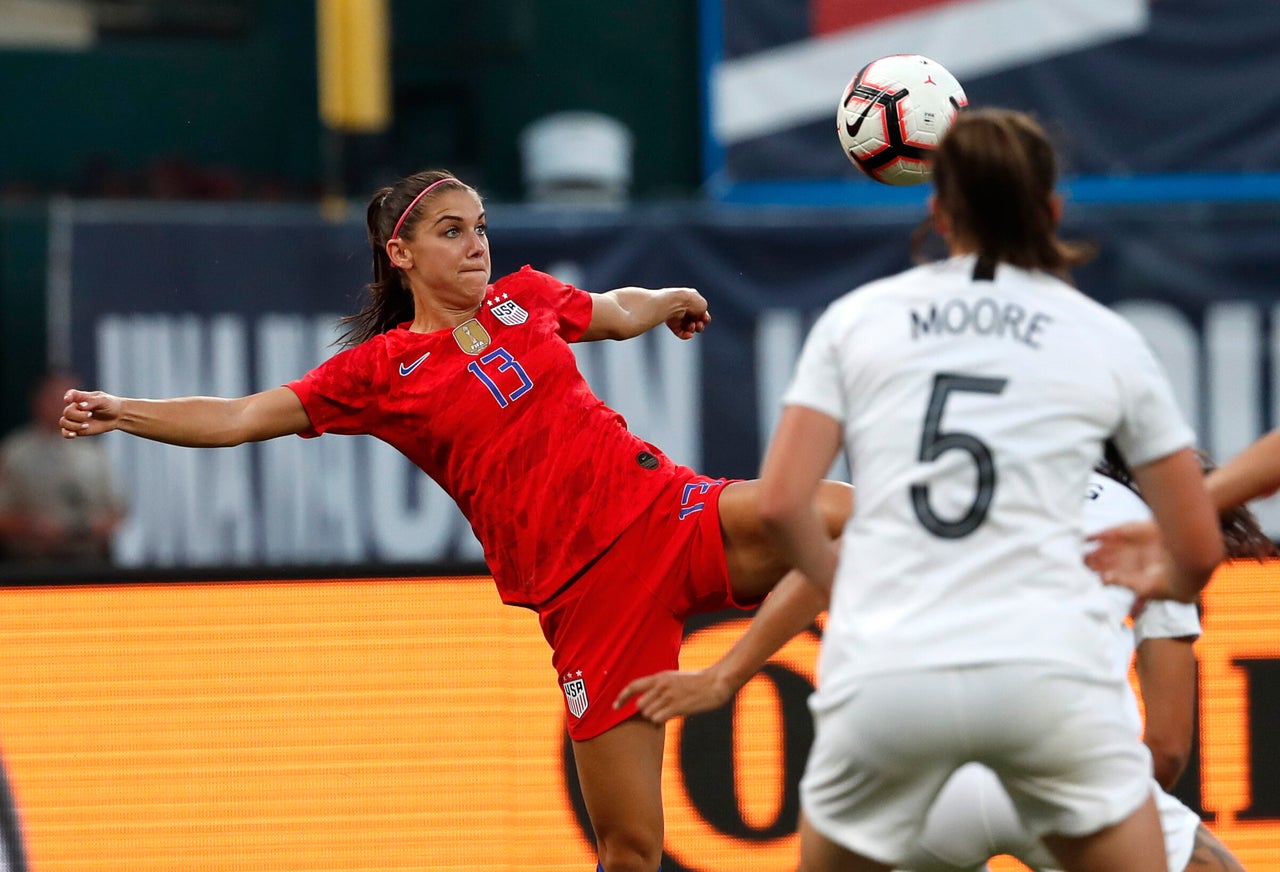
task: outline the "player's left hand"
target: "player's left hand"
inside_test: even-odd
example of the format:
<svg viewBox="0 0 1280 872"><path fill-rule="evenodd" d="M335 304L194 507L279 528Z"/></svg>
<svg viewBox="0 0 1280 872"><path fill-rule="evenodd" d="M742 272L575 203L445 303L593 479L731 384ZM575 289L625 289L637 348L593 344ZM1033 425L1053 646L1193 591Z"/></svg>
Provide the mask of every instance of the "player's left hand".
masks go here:
<svg viewBox="0 0 1280 872"><path fill-rule="evenodd" d="M707 302L700 293L692 289L684 289L687 293L688 300L682 311L666 320L666 325L678 338L687 340L696 334L703 332L711 320Z"/></svg>
<svg viewBox="0 0 1280 872"><path fill-rule="evenodd" d="M638 713L653 723L660 724L672 718L711 710L722 706L732 698L734 689L709 670L683 672L672 670L646 676L631 682L619 695L613 706L618 709L635 696Z"/></svg>

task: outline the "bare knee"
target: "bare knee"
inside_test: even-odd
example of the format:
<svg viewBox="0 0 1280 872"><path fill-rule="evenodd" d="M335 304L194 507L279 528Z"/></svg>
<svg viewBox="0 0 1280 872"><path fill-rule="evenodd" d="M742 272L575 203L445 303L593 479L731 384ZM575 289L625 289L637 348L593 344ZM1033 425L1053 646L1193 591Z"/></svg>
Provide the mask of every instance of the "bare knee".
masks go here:
<svg viewBox="0 0 1280 872"><path fill-rule="evenodd" d="M599 861L605 872L657 872L661 863L662 855L661 839L641 828L618 826L598 828L596 833Z"/></svg>
<svg viewBox="0 0 1280 872"><path fill-rule="evenodd" d="M663 822L661 796L661 777L665 730L660 726L634 716L596 737L574 743L574 755L584 801L596 836L598 855L605 872L656 872L661 861L663 842Z"/></svg>

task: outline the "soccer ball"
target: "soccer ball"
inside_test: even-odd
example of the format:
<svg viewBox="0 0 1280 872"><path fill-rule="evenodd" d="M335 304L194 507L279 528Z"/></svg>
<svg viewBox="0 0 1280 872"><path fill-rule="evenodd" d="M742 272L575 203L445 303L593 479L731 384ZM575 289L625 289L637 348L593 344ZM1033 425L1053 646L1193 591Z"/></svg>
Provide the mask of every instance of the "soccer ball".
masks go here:
<svg viewBox="0 0 1280 872"><path fill-rule="evenodd" d="M920 55L890 55L870 62L857 73L845 88L837 112L837 133L846 156L864 173L876 181L892 185L913 185L928 181L932 173L932 154L967 99L959 82L941 64Z"/></svg>

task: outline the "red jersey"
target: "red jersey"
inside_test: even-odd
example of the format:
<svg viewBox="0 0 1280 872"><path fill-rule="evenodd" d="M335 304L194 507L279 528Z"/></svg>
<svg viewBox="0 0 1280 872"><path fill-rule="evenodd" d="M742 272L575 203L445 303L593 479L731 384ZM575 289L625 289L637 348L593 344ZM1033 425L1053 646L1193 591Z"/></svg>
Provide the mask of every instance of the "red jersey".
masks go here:
<svg viewBox="0 0 1280 872"><path fill-rule="evenodd" d="M539 606L613 542L675 476L678 467L658 449L630 433L623 418L596 397L579 371L569 343L580 338L591 320L591 295L527 267L490 285L476 317L455 328L425 334L410 332L408 322L341 352L287 386L299 396L313 426L303 437L331 433L372 435L394 446L441 486L457 503L479 540L504 603Z"/></svg>

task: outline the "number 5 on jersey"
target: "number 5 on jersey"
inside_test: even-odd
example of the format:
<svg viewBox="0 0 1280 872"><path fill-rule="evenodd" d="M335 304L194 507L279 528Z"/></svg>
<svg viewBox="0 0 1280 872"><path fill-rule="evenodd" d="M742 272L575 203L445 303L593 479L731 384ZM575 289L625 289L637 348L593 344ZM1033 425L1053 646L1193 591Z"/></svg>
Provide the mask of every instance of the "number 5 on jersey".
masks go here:
<svg viewBox="0 0 1280 872"><path fill-rule="evenodd" d="M928 531L941 538L956 539L969 535L985 520L993 498L997 477L993 452L989 446L978 437L968 432L942 430L941 424L947 400L954 391L998 395L1005 389L1009 379L982 377L950 373L937 373L935 377L923 425L918 457L921 462L930 462L949 451L960 451L969 455L977 469L977 488L973 500L963 515L953 520L940 517L929 502L929 485L917 483L910 487L912 507L918 519Z"/></svg>

